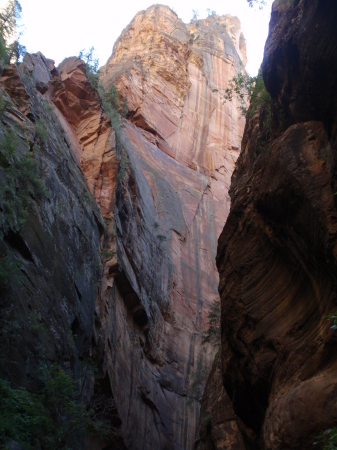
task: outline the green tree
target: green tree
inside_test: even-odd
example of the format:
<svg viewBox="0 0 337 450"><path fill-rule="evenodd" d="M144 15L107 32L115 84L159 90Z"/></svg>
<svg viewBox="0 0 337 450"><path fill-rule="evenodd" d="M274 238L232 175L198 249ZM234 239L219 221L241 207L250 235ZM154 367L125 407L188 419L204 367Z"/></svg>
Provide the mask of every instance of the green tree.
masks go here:
<svg viewBox="0 0 337 450"><path fill-rule="evenodd" d="M120 97L118 90L115 85L112 85L110 89L106 92L103 93L103 97L105 102L109 105L110 108L114 110L118 110L119 108L119 95Z"/></svg>
<svg viewBox="0 0 337 450"><path fill-rule="evenodd" d="M85 62L87 75L90 82L93 87L98 88L99 77L98 75L99 59L94 57L95 48L92 46L85 54L85 49L81 50L78 55L78 58L82 59Z"/></svg>
<svg viewBox="0 0 337 450"><path fill-rule="evenodd" d="M191 22L197 20L198 20L199 16L199 13L197 9L196 10L192 10L192 17Z"/></svg>
<svg viewBox="0 0 337 450"><path fill-rule="evenodd" d="M248 1L250 7L252 7L256 5L260 6L259 7L259 9L263 9L263 7L267 4L265 0L247 0L247 3Z"/></svg>
<svg viewBox="0 0 337 450"><path fill-rule="evenodd" d="M0 13L0 69L2 69L11 62L17 63L23 57L26 52L26 50L24 46L20 44L19 40L22 34L22 33L18 31L19 27L18 24L21 17L22 8L18 0L10 0ZM11 43L9 43L16 34L17 38Z"/></svg>
<svg viewBox="0 0 337 450"><path fill-rule="evenodd" d="M265 110L265 118L262 126L270 133L272 120L271 113L271 99L270 95L266 89L263 80L261 68L258 75L254 77L250 77L245 74L240 72L230 80L228 86L225 91L223 98L224 103L228 101L232 101L235 96L240 103L240 109L243 116L249 115L252 116L258 112L261 108Z"/></svg>
<svg viewBox="0 0 337 450"><path fill-rule="evenodd" d="M102 418L100 412L96 413L95 406L89 409L81 400L81 393L78 387L80 382L75 380L57 365L53 365L49 368L43 365L38 372L37 393L32 393L23 388L15 389L7 382L0 379L0 444L3 445L8 440L15 440L26 450L31 450L38 448L45 450L69 450L78 448L78 444L84 434L97 436L101 438L105 438L110 435L112 431L109 423Z"/></svg>

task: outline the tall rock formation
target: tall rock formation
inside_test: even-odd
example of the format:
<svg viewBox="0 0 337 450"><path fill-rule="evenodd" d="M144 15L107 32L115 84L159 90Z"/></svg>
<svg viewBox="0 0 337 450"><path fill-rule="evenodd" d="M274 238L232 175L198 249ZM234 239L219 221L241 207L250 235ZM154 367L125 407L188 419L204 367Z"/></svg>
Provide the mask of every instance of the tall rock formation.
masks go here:
<svg viewBox="0 0 337 450"><path fill-rule="evenodd" d="M87 77L85 63L76 57L68 58L57 68L41 54L27 55L21 68L7 68L1 80L3 88L17 103L20 114L38 124L41 119L40 106L32 111L31 105L45 104L54 126L62 131L42 146L48 168L62 158L60 151L51 152L49 145L67 146L69 165L54 167L66 190L77 192L84 178L101 212L87 191L59 202L60 218L67 217L55 230L66 243L55 241L63 250L53 249L47 240L52 265L57 252L61 252L58 262L64 271L57 280L51 280L49 288L67 286L74 298L59 294L57 289L49 297L65 324L63 334L72 333L76 345L66 353L67 367L74 370L85 357L90 356L98 366L100 373L99 391L114 401L114 435L104 442L92 440L87 443L90 448L167 449L192 449L199 415L199 403L206 377L214 357L212 348L201 344L211 303L218 298L218 278L215 262L217 240L229 211L228 185L239 151L245 122L236 102L223 104L222 95L233 75L243 70L246 61L245 42L238 19L228 16L214 16L186 25L167 7L157 5L139 13L121 35L107 64L101 71L100 81L107 92L115 84L122 96L127 98L129 107L126 120L105 112L98 94ZM33 255L44 243L31 243L22 238L30 251L22 250L23 254ZM54 317L46 315L38 307L36 316L50 328ZM86 261L79 270L74 261L76 251L80 256L86 247ZM66 169L71 170L79 172L73 188ZM101 242L103 269L95 259ZM73 235L71 230L78 230L79 237L73 236L74 245L67 241ZM81 207L73 218L72 211L80 200ZM46 233L53 239L54 231L45 226ZM14 302L14 294L10 289L6 294ZM28 260L39 267L34 255ZM95 397L95 384L88 395ZM30 278L36 290L40 284ZM42 236L43 223L36 234ZM50 212L45 212L47 219L52 217ZM69 262L65 260L68 248ZM88 222L77 223L82 218Z"/></svg>
<svg viewBox="0 0 337 450"><path fill-rule="evenodd" d="M263 77L271 98L271 126L268 120L268 107L262 107L258 114L248 120L230 191L232 202L231 211L219 241L217 260L220 276L219 290L222 304L222 378L236 414L242 422L241 430L246 448L283 449L310 449L319 434L336 425L337 411L335 397L337 386L336 334L324 316L336 310L337 269L336 150L336 94L337 34L335 23L337 16L336 3L324 0L274 1L263 65Z"/></svg>
<svg viewBox="0 0 337 450"><path fill-rule="evenodd" d="M216 242L229 210L228 191L230 178L239 150L244 123L237 104L223 104L221 95L233 75L244 68L239 52L245 52L237 18L216 17L186 25L167 7L156 5L138 14L116 42L113 54L101 72L100 81L107 92L113 84L128 101L129 110L119 134L118 145L126 163L125 175L119 175L113 219L116 226L116 244L119 267L118 272L107 277L107 290L99 306L102 324L112 331L109 367L110 379L125 431L125 440L129 448L166 448L187 449L192 447L199 413L199 401L206 374L210 368L213 356L210 348L201 346L202 332L205 328L210 305L217 297L218 278L215 266Z"/></svg>

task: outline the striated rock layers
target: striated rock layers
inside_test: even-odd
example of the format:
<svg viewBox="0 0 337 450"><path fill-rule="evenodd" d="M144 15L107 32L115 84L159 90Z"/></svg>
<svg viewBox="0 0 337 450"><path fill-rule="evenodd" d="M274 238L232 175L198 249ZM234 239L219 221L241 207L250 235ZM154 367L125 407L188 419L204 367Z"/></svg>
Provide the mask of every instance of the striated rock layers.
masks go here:
<svg viewBox="0 0 337 450"><path fill-rule="evenodd" d="M45 288L28 271L24 294L8 289L9 304L18 305L22 303L26 316L20 316L20 325L31 310L50 331L49 361L57 360L62 355L64 365L75 371L80 361L90 356L99 368L99 392L114 401L113 435L108 442L88 441L89 448L168 449L192 449L199 413L199 401L213 357L212 349L201 345L210 305L218 296L218 276L215 265L217 240L229 211L228 185L239 151L244 125L236 102L223 104L222 94L233 75L245 67L245 43L238 20L229 16L214 16L185 26L168 7L156 5L138 14L116 42L113 54L101 72L100 81L107 92L113 84L128 101L127 118L122 120L116 114L109 117L103 109L99 95L88 79L85 64L76 57L68 58L57 68L41 54L27 55L21 68L10 67L2 74L1 85L18 105L5 116L36 125L35 139L41 149L41 170L53 197L44 200L34 199L36 219L20 232L20 248L15 247L10 237L5 240L10 251L43 280ZM48 139L43 130L50 121L53 135ZM70 343L67 349L60 349L58 340ZM27 367L27 356L22 356L21 367ZM95 398L96 384L87 396ZM85 178L92 197L83 186ZM25 304L28 297L34 298L34 303ZM37 338L32 327L30 340ZM98 254L100 243L103 268ZM57 314L57 321L53 315L52 304Z"/></svg>
<svg viewBox="0 0 337 450"><path fill-rule="evenodd" d="M246 448L283 449L310 449L318 434L336 425L337 413L336 399L337 382L336 333L330 329L332 324L322 317L336 310L337 267L336 152L336 95L337 33L335 25L337 7L334 2L322 0L296 0L287 2L274 2L263 64L263 77L271 98L271 127L268 123L268 108L264 107L247 122L240 155L232 180L230 192L232 204L229 216L219 241L217 263L220 275L220 291L222 308L222 376L225 388L232 401L234 411L242 422L241 430Z"/></svg>
<svg viewBox="0 0 337 450"><path fill-rule="evenodd" d="M117 147L123 166L119 173L113 217L115 230L118 268L107 271L100 301L97 307L104 332L99 336L106 349L104 353L112 387L123 424L125 442L129 449L166 448L187 449L192 447L199 413L199 402L205 379L213 358L211 348L200 345L210 305L217 297L218 278L215 262L217 240L229 210L228 188L232 171L238 155L244 124L237 104L222 104L221 94L234 74L244 68L240 54L245 55L244 41L237 19L226 16L195 22L186 27L168 7L156 5L138 14L116 42L112 56L101 71L100 81L107 92L114 84L122 97L127 97L129 108L127 118L118 132Z"/></svg>

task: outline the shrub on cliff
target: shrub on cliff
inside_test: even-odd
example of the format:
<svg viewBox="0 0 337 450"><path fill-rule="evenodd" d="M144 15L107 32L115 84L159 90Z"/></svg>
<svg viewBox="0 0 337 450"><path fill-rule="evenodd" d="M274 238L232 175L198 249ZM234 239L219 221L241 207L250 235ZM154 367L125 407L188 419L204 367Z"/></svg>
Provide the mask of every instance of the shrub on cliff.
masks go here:
<svg viewBox="0 0 337 450"><path fill-rule="evenodd" d="M271 112L271 98L264 84L261 68L258 75L254 77L250 77L240 72L230 80L223 96L223 102L232 101L235 96L240 103L239 107L243 116L253 116L259 112L263 112L262 125L266 136L270 135L272 119Z"/></svg>
<svg viewBox="0 0 337 450"><path fill-rule="evenodd" d="M20 20L22 8L18 0L10 0L0 13L0 70L10 63L17 63L26 51L25 47L19 43L19 39L22 33L17 33L18 25L18 21ZM10 43L11 40L15 34L19 35L17 39Z"/></svg>
<svg viewBox="0 0 337 450"><path fill-rule="evenodd" d="M77 448L83 434L94 435L104 438L110 434L109 424L100 418L93 408L87 408L81 400L77 382L68 374L57 365L53 365L49 368L42 366L39 371L37 393L32 393L22 388L15 389L7 382L0 378L0 444L4 444L8 440L15 440L26 450L38 448L49 450L56 450Z"/></svg>
<svg viewBox="0 0 337 450"><path fill-rule="evenodd" d="M99 59L94 57L95 48L91 47L86 54L84 49L79 52L78 57L84 61L86 66L86 72L89 80L92 86L97 89L98 87L99 80L98 73Z"/></svg>
<svg viewBox="0 0 337 450"><path fill-rule="evenodd" d="M220 304L220 300L215 300L212 304L209 311L208 316L208 327L204 334L202 344L211 343L215 348L219 349L221 344L221 336L220 317L221 311Z"/></svg>
<svg viewBox="0 0 337 450"><path fill-rule="evenodd" d="M19 230L25 223L28 209L31 204L31 196L42 196L46 194L46 189L39 175L38 167L35 158L35 151L31 152L27 152L22 155L18 152L19 141L14 131L10 131L0 138L0 231L0 238L3 231L6 233L10 229L15 232Z"/></svg>

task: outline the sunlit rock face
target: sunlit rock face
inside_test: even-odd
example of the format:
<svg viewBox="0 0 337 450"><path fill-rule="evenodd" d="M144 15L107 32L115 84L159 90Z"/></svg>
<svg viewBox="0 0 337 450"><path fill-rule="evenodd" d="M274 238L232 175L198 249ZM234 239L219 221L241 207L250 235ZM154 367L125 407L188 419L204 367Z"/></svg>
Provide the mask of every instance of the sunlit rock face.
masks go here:
<svg viewBox="0 0 337 450"><path fill-rule="evenodd" d="M222 310L222 378L227 392L233 403L233 409L244 425L241 429L248 448L275 450L288 449L310 449L319 435L336 425L336 333L324 316L336 310L337 277L336 240L337 233L336 188L336 33L335 20L337 11L335 3L317 0L274 2L263 64L263 76L271 98L272 113L270 126L265 124L267 111L263 109L247 121L241 151L232 180L230 193L232 201L231 211L219 240L217 260L220 276L219 288Z"/></svg>
<svg viewBox="0 0 337 450"><path fill-rule="evenodd" d="M199 411L199 399L213 356L210 348L201 345L202 332L205 328L210 305L218 296L218 277L215 265L215 256L218 236L229 211L228 191L232 172L239 153L244 123L236 102L223 104L222 96L229 80L240 70L244 70L245 53L238 20L230 17L212 17L186 26L168 7L156 5L138 14L116 42L112 56L101 71L100 81L106 90L115 84L122 96L128 99L129 111L120 133L120 148L129 156L125 175L117 187L114 219L116 226L116 244L120 267L113 279L108 277L104 300L100 304L100 317L110 333L109 374L125 430L126 441L130 448L192 448Z"/></svg>
<svg viewBox="0 0 337 450"><path fill-rule="evenodd" d="M83 173L87 181L89 188L101 209L104 216L110 216L114 202L117 174L118 162L115 150L115 134L110 122L102 107L100 98L97 92L91 85L87 77L85 65L79 58L71 57L66 59L58 66L58 70L51 73L51 79L46 97L50 99L57 108L56 113L70 140L75 155L80 164Z"/></svg>

